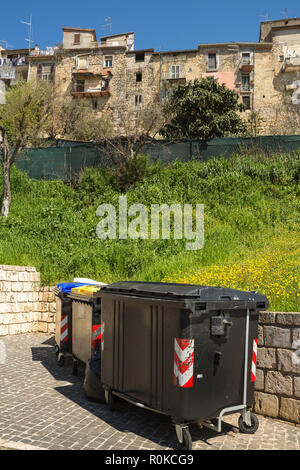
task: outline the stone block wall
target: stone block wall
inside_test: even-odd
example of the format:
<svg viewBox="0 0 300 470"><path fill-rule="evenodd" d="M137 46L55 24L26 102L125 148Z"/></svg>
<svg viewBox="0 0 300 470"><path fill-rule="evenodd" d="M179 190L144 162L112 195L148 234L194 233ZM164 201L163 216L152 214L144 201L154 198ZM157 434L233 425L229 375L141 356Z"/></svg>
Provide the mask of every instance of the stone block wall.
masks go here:
<svg viewBox="0 0 300 470"><path fill-rule="evenodd" d="M52 287L40 287L40 275L34 267L28 267L0 265L0 336L37 332L54 333L55 329L55 317L56 305L54 293Z"/></svg>
<svg viewBox="0 0 300 470"><path fill-rule="evenodd" d="M257 413L276 418L282 419L300 424L300 313L260 312L259 323L257 366L254 409Z"/></svg>

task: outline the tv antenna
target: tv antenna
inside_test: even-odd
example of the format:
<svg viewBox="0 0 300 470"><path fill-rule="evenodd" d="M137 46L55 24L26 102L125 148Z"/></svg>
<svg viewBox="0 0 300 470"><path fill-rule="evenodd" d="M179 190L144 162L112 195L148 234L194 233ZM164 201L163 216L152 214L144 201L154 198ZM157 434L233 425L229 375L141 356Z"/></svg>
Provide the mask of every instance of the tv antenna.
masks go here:
<svg viewBox="0 0 300 470"><path fill-rule="evenodd" d="M110 17L106 17L104 20L104 22L105 24L101 26L103 33L110 34L112 33L112 18Z"/></svg>
<svg viewBox="0 0 300 470"><path fill-rule="evenodd" d="M13 45L8 44L8 41L6 40L0 40L0 43L5 44L5 49L8 49L8 47L13 47Z"/></svg>
<svg viewBox="0 0 300 470"><path fill-rule="evenodd" d="M269 12L267 11L266 10L265 15L260 15L260 17L265 19L265 21L268 21L269 19Z"/></svg>
<svg viewBox="0 0 300 470"><path fill-rule="evenodd" d="M287 19L288 17L288 11L286 7L283 12L279 12Z"/></svg>
<svg viewBox="0 0 300 470"><path fill-rule="evenodd" d="M33 42L32 37L32 14L30 14L30 20L31 21L27 22L20 20L20 23L24 24L28 26L28 38L24 38L29 44L29 53L31 49L31 43Z"/></svg>

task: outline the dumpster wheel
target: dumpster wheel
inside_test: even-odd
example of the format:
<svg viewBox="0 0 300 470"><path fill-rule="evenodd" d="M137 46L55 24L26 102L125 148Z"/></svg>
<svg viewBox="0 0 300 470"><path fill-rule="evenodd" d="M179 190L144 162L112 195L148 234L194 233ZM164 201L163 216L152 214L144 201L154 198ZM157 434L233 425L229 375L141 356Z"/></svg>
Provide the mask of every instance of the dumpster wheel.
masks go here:
<svg viewBox="0 0 300 470"><path fill-rule="evenodd" d="M73 357L73 361L72 372L73 376L78 376L78 360L74 358Z"/></svg>
<svg viewBox="0 0 300 470"><path fill-rule="evenodd" d="M184 450L192 450L192 438L189 429L187 425L183 426L179 425L176 425L176 432L178 441L181 449Z"/></svg>
<svg viewBox="0 0 300 470"><path fill-rule="evenodd" d="M190 432L188 428L186 427L182 429L182 434L183 442L179 444L183 450L192 450L192 440Z"/></svg>
<svg viewBox="0 0 300 470"><path fill-rule="evenodd" d="M65 362L64 359L64 355L60 353L59 354L57 362L60 367L63 367Z"/></svg>
<svg viewBox="0 0 300 470"><path fill-rule="evenodd" d="M115 407L115 400L112 392L110 391L109 391L107 399L107 404L110 411L114 411Z"/></svg>
<svg viewBox="0 0 300 470"><path fill-rule="evenodd" d="M256 415L252 413L250 413L251 426L250 424L250 426L245 423L242 415L239 417L238 424L239 428L242 433L249 434L254 434L257 430L259 426L259 421Z"/></svg>

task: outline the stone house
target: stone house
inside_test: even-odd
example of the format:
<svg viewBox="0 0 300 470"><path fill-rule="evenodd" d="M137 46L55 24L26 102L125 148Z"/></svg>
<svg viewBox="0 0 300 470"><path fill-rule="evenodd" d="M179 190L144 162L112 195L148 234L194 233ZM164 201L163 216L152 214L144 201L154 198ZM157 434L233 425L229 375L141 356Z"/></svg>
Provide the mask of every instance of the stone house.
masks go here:
<svg viewBox="0 0 300 470"><path fill-rule="evenodd" d="M25 58L25 64L12 66L15 71L21 66L29 80L53 80L56 96L62 100L86 98L90 101L94 114L110 113L117 130L122 131L122 125L117 113L125 106L133 110L138 109L158 99L164 100L174 85L213 75L217 80L238 93L245 110L241 115L251 128L253 134L283 134L300 132L299 106L300 102L300 18L261 22L259 42L242 42L199 44L196 49L174 51L156 52L152 49L134 50L134 32L101 37L98 42L95 29L63 27L62 46L41 51L37 47L31 51L21 50L17 51L8 50L0 51L0 57L17 59L23 51Z"/></svg>

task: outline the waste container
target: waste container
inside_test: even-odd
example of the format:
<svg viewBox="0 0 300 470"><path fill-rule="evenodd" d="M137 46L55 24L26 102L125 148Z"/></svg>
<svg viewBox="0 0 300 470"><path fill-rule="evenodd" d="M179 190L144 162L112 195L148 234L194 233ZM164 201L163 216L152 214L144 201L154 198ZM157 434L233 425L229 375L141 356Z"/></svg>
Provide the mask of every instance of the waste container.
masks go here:
<svg viewBox="0 0 300 470"><path fill-rule="evenodd" d="M192 441L188 425L195 422L220 432L222 419L225 414L240 412L239 427L242 432L254 433L258 426L258 419L250 411L253 401L256 364L258 312L267 309L268 301L266 297L257 293L219 287L182 284L135 282L116 282L103 288L100 293L105 342L101 364L101 380L105 391L107 404L113 409L114 396L118 396L138 406L162 413L171 417L175 427L178 440L183 449L192 449Z"/></svg>
<svg viewBox="0 0 300 470"><path fill-rule="evenodd" d="M73 366L73 374L77 376L78 364L78 360L86 365L97 345L101 340L102 331L101 318L101 299L99 295L101 287L99 286L82 286L77 288L73 288L68 296L72 303L72 344Z"/></svg>
<svg viewBox="0 0 300 470"><path fill-rule="evenodd" d="M56 310L55 347L55 352L57 356L59 365L63 367L64 363L65 354L72 352L72 300L68 298L68 293L70 293L72 288L81 287L86 284L76 282L71 282L67 283L63 283L57 284L54 290L56 297Z"/></svg>

